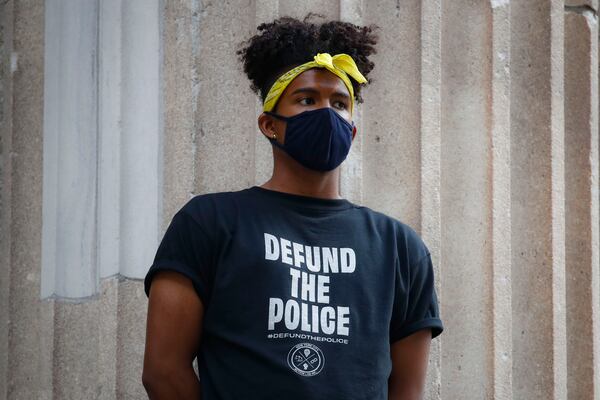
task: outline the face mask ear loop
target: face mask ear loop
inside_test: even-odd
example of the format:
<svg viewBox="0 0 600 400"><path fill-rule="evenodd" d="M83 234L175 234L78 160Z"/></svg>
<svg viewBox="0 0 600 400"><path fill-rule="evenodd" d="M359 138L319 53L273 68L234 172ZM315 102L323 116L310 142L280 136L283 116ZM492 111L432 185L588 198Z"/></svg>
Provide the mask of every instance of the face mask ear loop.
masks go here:
<svg viewBox="0 0 600 400"><path fill-rule="evenodd" d="M280 149L285 150L285 147L279 143L276 139L272 137L268 137L267 139L269 140L271 144L280 148ZM265 114L270 115L278 119L282 120L287 121L288 118L269 111L264 111Z"/></svg>
<svg viewBox="0 0 600 400"><path fill-rule="evenodd" d="M289 117L282 116L278 114L268 111L264 111L265 114L272 116L280 120L287 121L288 121Z"/></svg>

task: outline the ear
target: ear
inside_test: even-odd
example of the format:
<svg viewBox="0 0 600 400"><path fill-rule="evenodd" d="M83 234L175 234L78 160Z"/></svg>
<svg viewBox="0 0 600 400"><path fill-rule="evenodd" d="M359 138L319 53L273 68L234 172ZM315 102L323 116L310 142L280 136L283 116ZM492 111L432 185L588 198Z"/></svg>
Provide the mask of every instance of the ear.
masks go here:
<svg viewBox="0 0 600 400"><path fill-rule="evenodd" d="M275 125L273 117L270 116L264 113L261 113L258 118L258 126L261 131L266 137L271 138L276 132Z"/></svg>

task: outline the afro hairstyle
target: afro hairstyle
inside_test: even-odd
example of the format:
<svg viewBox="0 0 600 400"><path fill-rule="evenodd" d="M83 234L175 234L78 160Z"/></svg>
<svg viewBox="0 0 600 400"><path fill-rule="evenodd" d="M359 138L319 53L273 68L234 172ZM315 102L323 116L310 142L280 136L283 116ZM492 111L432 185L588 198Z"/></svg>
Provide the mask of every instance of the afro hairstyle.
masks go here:
<svg viewBox="0 0 600 400"><path fill-rule="evenodd" d="M239 44L236 53L243 65L243 69L251 82L250 88L260 96L263 102L271 87L278 77L292 68L312 60L317 53L328 53L332 55L343 53L350 55L354 60L359 70L369 82L368 74L373 69L374 63L367 58L376 51L375 46L378 39L376 32L378 25L360 26L348 22L334 21L314 22L315 17L323 18L324 16L310 12L302 21L291 17L282 17L268 23L262 23L256 29L260 32ZM356 101L361 104L360 86L354 79L350 78L353 86Z"/></svg>

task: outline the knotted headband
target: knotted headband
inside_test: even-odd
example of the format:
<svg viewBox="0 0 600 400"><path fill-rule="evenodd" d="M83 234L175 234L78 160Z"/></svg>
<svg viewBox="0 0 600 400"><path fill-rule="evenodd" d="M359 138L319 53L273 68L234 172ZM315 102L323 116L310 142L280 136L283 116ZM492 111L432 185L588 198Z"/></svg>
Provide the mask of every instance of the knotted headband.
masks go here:
<svg viewBox="0 0 600 400"><path fill-rule="evenodd" d="M353 87L351 82L349 76L361 84L367 82L366 78L361 74L351 56L344 54L339 54L332 56L327 53L319 53L314 57L314 61L310 61L294 68L280 76L271 87L267 95L263 104L263 111L271 111L274 107L284 90L291 82L295 78L301 73L312 68L325 68L339 77L340 77L348 89L353 109L354 97Z"/></svg>

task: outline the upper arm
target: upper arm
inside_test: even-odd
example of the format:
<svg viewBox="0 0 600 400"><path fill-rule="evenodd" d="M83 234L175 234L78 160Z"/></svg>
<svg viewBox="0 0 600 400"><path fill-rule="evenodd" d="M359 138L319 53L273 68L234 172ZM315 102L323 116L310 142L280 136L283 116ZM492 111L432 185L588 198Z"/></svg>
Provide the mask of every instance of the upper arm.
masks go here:
<svg viewBox="0 0 600 400"><path fill-rule="evenodd" d="M425 384L431 339L431 328L423 329L392 343L390 348L392 363L392 370L388 384L388 397L390 400L399 399L408 400L421 399Z"/></svg>
<svg viewBox="0 0 600 400"><path fill-rule="evenodd" d="M202 323L204 312L203 305L189 278L178 272L167 270L156 272L150 289L147 318L146 339L144 357L144 375L152 376L168 374L170 370L186 366L190 367L199 349L202 333Z"/></svg>

